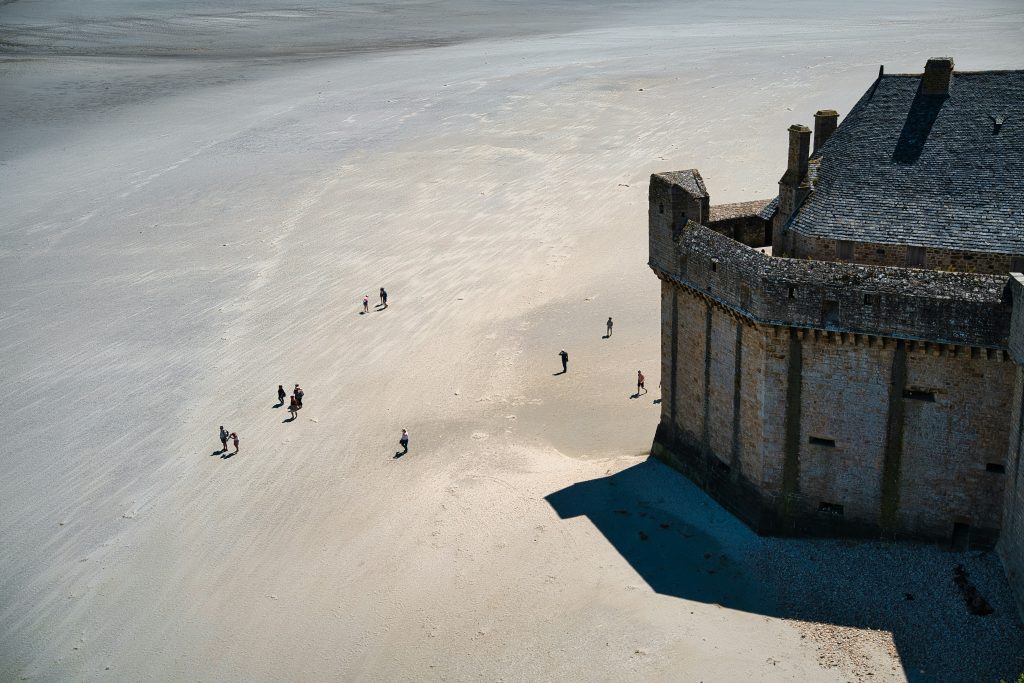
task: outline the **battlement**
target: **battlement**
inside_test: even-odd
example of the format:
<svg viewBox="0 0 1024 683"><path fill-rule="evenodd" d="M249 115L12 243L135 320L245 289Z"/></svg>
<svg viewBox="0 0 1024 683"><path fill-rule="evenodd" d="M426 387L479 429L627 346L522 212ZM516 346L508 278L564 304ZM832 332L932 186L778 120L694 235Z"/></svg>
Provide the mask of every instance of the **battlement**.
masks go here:
<svg viewBox="0 0 1024 683"><path fill-rule="evenodd" d="M965 346L1006 349L1010 330L1011 305L1004 295L1006 279L1000 276L944 272L780 258L765 254L690 220L675 235L662 235L672 243L671 257L663 253L649 263L659 277L689 288L760 324L817 329Z"/></svg>

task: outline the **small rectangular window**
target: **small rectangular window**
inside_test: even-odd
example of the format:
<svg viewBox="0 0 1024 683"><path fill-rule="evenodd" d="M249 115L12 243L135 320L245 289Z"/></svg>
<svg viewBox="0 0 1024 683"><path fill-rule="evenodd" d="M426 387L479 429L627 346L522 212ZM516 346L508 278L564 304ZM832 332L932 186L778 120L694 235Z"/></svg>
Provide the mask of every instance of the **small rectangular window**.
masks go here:
<svg viewBox="0 0 1024 683"><path fill-rule="evenodd" d="M664 214L664 207L663 203L659 203L659 214Z"/></svg>
<svg viewBox="0 0 1024 683"><path fill-rule="evenodd" d="M718 262L717 260L712 260L711 263L711 268L712 272L717 272Z"/></svg>
<svg viewBox="0 0 1024 683"><path fill-rule="evenodd" d="M839 302L837 301L827 300L823 302L822 315L824 323L831 323L839 321Z"/></svg>
<svg viewBox="0 0 1024 683"><path fill-rule="evenodd" d="M1005 466L1000 463L986 463L986 471L989 472L1003 474L1005 473Z"/></svg>
<svg viewBox="0 0 1024 683"><path fill-rule="evenodd" d="M925 267L926 253L925 247L907 246L906 265L910 267Z"/></svg>
<svg viewBox="0 0 1024 683"><path fill-rule="evenodd" d="M791 285L788 289L788 298L791 299L795 299L796 289L796 287L792 286Z"/></svg>
<svg viewBox="0 0 1024 683"><path fill-rule="evenodd" d="M821 502L818 508L818 512L824 513L836 516L843 516L844 509L842 505L825 502Z"/></svg>
<svg viewBox="0 0 1024 683"><path fill-rule="evenodd" d="M809 436L809 444L819 445L829 447L835 447L836 443L834 439L822 438L823 437Z"/></svg>
<svg viewBox="0 0 1024 683"><path fill-rule="evenodd" d="M935 396L934 392L920 389L908 389L903 392L903 396L905 399L929 402L935 402Z"/></svg>
<svg viewBox="0 0 1024 683"><path fill-rule="evenodd" d="M837 243L837 258L843 260L852 260L854 257L854 243L846 240L839 240Z"/></svg>
<svg viewBox="0 0 1024 683"><path fill-rule="evenodd" d="M864 294L863 301L864 305L874 305L877 301L876 295L868 294Z"/></svg>

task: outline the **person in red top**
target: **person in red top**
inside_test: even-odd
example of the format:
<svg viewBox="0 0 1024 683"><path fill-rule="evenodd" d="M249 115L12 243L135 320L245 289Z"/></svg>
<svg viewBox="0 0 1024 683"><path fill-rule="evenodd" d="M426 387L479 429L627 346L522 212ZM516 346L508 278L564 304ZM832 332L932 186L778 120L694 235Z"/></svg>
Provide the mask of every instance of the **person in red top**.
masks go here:
<svg viewBox="0 0 1024 683"><path fill-rule="evenodd" d="M647 392L645 385L645 377L639 369L637 372L637 397L641 394L642 389L645 395Z"/></svg>

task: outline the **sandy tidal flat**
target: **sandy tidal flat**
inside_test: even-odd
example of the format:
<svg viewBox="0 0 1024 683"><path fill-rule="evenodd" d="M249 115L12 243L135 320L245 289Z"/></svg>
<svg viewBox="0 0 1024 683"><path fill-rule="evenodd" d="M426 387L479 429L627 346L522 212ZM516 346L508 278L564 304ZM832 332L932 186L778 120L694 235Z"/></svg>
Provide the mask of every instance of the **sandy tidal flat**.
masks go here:
<svg viewBox="0 0 1024 683"><path fill-rule="evenodd" d="M646 183L650 172L700 167L716 204L772 196L785 159L785 128L825 107L847 112L885 62L888 71L919 71L927 57L951 53L961 69L1024 67L1024 12L1013 3L794 4L728 3L430 3L348 4L22 2L0 3L0 365L8 398L0 409L0 680L852 680L989 680L1024 670L1022 636L994 556L917 549L759 540L682 478L646 457L659 416L659 284L646 265ZM985 620L968 616L945 583L961 561L998 612ZM305 406L292 424L276 402L276 386L305 389ZM241 435L240 454L223 459L216 433L220 424ZM637 368L647 375L650 394L632 400ZM401 428L411 431L410 454L394 458ZM560 348L570 352L569 373L558 376ZM381 285L390 292L388 309L375 308ZM608 315L615 319L614 336L602 340Z"/></svg>

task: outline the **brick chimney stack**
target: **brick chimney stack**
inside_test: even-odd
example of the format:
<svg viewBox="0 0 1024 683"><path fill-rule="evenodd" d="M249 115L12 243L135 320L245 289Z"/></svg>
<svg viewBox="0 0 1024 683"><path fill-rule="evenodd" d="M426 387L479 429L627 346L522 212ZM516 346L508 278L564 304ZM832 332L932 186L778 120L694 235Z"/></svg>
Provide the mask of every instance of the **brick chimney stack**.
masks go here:
<svg viewBox="0 0 1024 683"><path fill-rule="evenodd" d="M925 95L949 95L953 81L954 63L952 58L948 57L941 58L930 58L926 63L921 85L921 93Z"/></svg>
<svg viewBox="0 0 1024 683"><path fill-rule="evenodd" d="M835 110L820 110L815 113L814 138L813 152L817 152L826 142L837 128L839 115Z"/></svg>
<svg viewBox="0 0 1024 683"><path fill-rule="evenodd" d="M773 255L785 255L787 249L783 239L783 228L809 193L810 189L807 180L808 161L810 153L811 129L803 125L795 124L789 127L789 144L787 169L779 182L779 206L773 223Z"/></svg>

